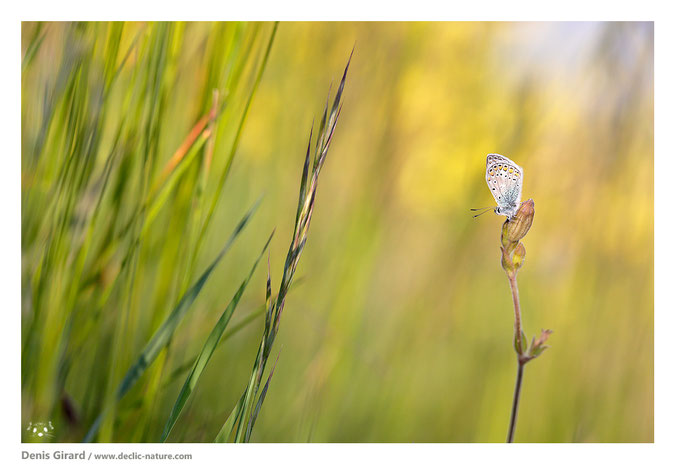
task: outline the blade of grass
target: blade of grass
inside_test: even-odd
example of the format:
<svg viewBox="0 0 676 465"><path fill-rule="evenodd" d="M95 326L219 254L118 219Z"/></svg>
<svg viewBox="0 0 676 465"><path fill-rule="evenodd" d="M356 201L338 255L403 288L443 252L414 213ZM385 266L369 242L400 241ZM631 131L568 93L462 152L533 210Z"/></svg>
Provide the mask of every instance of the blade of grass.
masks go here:
<svg viewBox="0 0 676 465"><path fill-rule="evenodd" d="M34 30L29 44L24 55L21 68L23 72L28 65L29 65L39 49L46 35L46 31L42 30L44 25L41 21L36 26ZM24 23L24 27L26 27Z"/></svg>
<svg viewBox="0 0 676 465"><path fill-rule="evenodd" d="M279 23L275 21L267 46L263 59L248 97L227 159L212 200L196 242L195 255L199 253L200 247L213 215L231 167L234 156L237 150L246 119L254 96L260 82L268 60Z"/></svg>
<svg viewBox="0 0 676 465"><path fill-rule="evenodd" d="M150 211L145 218L143 228L133 244L139 243L148 231L159 211L165 203L169 195L177 185L179 181L206 141L212 137L211 132L206 132L205 128L209 118L209 114L205 114L193 127L182 143L165 166L159 178L154 184L145 200L132 214L125 227L121 228L117 234L98 255L102 256L101 267L112 259L112 253L127 234L132 230L132 226L146 210ZM121 271L125 268L130 257L126 255L122 261ZM103 301L108 300L104 297Z"/></svg>
<svg viewBox="0 0 676 465"><path fill-rule="evenodd" d="M263 355L265 347L265 339L263 339L259 348L253 370L244 396L244 400L242 410L243 415L237 425L235 433L235 442L242 442L245 436L245 428L243 427L247 420L250 416L250 412L253 407L253 402L262 372L264 368L263 361Z"/></svg>
<svg viewBox="0 0 676 465"><path fill-rule="evenodd" d="M204 136L208 138L202 159L192 201L193 208L191 210L189 221L188 234L186 242L186 249L190 257L186 266L181 287L181 291L185 290L193 276L193 272L197 258L196 250L198 233L200 229L207 182L208 177L215 144L216 133L215 133L219 102L219 93L217 89L214 89L212 95L212 106L209 114L209 120L204 132Z"/></svg>
<svg viewBox="0 0 676 465"><path fill-rule="evenodd" d="M193 127L186 138L172 156L167 162L158 178L155 182L151 192L156 192L159 187L183 159L198 138L200 136L212 117L209 112L208 114L203 115Z"/></svg>
<svg viewBox="0 0 676 465"><path fill-rule="evenodd" d="M200 277L184 295L174 309L149 341L134 365L129 369L117 389L116 396L118 400L122 398L143 374L148 367L158 355L165 345L170 339L179 323L200 292L212 272L244 228L260 204L260 199L244 216L235 229L225 245L213 261ZM95 421L83 441L88 442L93 440L106 413L104 410Z"/></svg>
<svg viewBox="0 0 676 465"><path fill-rule="evenodd" d="M267 304L262 304L239 321L228 328L223 334L216 347L216 349L222 347L223 343L253 322L258 318L266 314L267 310ZM182 364L171 372L167 379L162 385L160 389L164 389L170 385L186 372L191 369L198 357L195 357L187 362ZM301 276L292 283L290 287L290 291L298 285L302 283L303 277ZM272 298L276 300L276 295Z"/></svg>
<svg viewBox="0 0 676 465"><path fill-rule="evenodd" d="M269 237L266 243L258 257L254 263L247 277L242 283L212 330L207 339L194 364L191 372L188 376L179 394L162 433L161 442L166 442L167 438L174 426L183 408L215 350L229 322L231 317L239 302L260 260L268 246L274 233L274 231Z"/></svg>
<svg viewBox="0 0 676 465"><path fill-rule="evenodd" d="M269 374L255 407L250 419L247 429L245 437L245 442L249 442L255 422L257 418L261 408L267 392L281 353L281 349L278 354L274 364Z"/></svg>
<svg viewBox="0 0 676 465"><path fill-rule="evenodd" d="M204 144L209 137L204 131L195 144L193 145L183 161L176 169L171 172L171 175L158 194L149 210L139 237L139 241L144 237L157 214L163 205L165 204L169 194L174 188L201 149Z"/></svg>
<svg viewBox="0 0 676 465"><path fill-rule="evenodd" d="M209 160L213 151L215 135L214 130L219 111L219 90L213 89L211 110L207 113L208 121L207 126L201 126L203 131L198 142L192 148L199 151L202 144L202 139L207 139L206 146L201 157L197 180L193 179L192 206L187 218L189 225L184 233L184 237L182 241L185 256L193 259L187 258L188 266L180 266L184 270L181 284L179 288L179 295L183 294L189 286L194 276L193 269L196 264L196 257L193 253L195 237L199 228L199 222L201 218L203 193L208 173ZM157 392L160 387L159 380L165 367L162 365L156 376L157 382L150 386L145 395L148 399L153 399L153 409L159 404ZM146 438L156 437L156 433L144 428L143 432ZM167 164L168 172L174 171L175 166ZM170 341L167 346L167 354L171 351L172 345ZM153 418L157 415L152 409L148 417ZM195 164L190 160L185 159L182 164ZM164 357L163 363L168 361L170 357ZM192 149L188 156L188 159L192 155ZM196 128L192 131L195 135ZM180 171L180 167L175 170ZM180 187L175 190L180 191ZM176 163L180 162L179 158Z"/></svg>
<svg viewBox="0 0 676 465"><path fill-rule="evenodd" d="M240 398L233 410L230 414L219 432L214 440L217 443L221 443L230 442L231 439L233 439L233 431L236 425L239 421L241 417L244 403L245 395L243 394Z"/></svg>

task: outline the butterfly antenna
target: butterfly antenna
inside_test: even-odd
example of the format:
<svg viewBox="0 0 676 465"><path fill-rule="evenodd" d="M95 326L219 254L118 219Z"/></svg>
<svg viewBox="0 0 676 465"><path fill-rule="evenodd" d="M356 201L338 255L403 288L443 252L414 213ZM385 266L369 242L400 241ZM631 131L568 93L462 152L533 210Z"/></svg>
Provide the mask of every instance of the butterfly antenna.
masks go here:
<svg viewBox="0 0 676 465"><path fill-rule="evenodd" d="M476 218L489 211L491 210L489 209L487 209L480 213L472 216L474 217L472 218Z"/></svg>
<svg viewBox="0 0 676 465"><path fill-rule="evenodd" d="M473 218L475 218L491 210L494 207L485 207L481 208L473 208L469 210L474 212L479 211L481 212L473 216Z"/></svg>

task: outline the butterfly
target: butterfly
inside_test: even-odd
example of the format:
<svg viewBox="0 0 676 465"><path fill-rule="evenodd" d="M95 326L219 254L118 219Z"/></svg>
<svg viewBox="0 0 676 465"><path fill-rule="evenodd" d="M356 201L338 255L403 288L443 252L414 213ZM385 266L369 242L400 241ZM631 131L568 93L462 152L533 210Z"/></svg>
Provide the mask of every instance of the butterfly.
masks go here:
<svg viewBox="0 0 676 465"><path fill-rule="evenodd" d="M509 220L516 214L521 202L521 196L523 181L523 169L507 157L497 154L488 154L486 161L486 182L497 204L494 210L495 214L507 216ZM473 209L474 212L479 209Z"/></svg>

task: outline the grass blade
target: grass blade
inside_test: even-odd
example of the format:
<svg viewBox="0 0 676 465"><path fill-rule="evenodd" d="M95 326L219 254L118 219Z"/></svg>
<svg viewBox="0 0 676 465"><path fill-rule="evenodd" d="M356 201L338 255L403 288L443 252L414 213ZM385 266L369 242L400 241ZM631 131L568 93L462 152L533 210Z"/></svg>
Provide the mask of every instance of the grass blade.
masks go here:
<svg viewBox="0 0 676 465"><path fill-rule="evenodd" d="M149 341L136 362L127 372L117 389L116 398L118 402L136 382L155 359L170 339L179 323L200 292L212 272L244 228L259 205L260 199L244 216L235 229L226 244L213 261L191 288L187 291L167 318ZM96 420L85 437L83 442L92 442L107 411L103 411Z"/></svg>
<svg viewBox="0 0 676 465"><path fill-rule="evenodd" d="M266 395L271 380L278 362L279 358L279 353L275 362L269 374L258 400L250 419L247 430L245 438L245 442L249 442L252 431Z"/></svg>
<svg viewBox="0 0 676 465"><path fill-rule="evenodd" d="M263 249L254 263L247 277L242 283L221 316L209 335L194 364L191 372L188 376L180 392L168 419L161 438L161 442L165 442L167 438L174 426L183 408L215 350L229 322L231 317L241 298L260 260L268 246L272 238L272 233L268 239Z"/></svg>
<svg viewBox="0 0 676 465"><path fill-rule="evenodd" d="M269 303L263 303L254 311L250 313L240 321L230 326L223 334L217 345L216 349L222 346L224 342L246 327L260 317L271 312ZM171 372L167 379L162 385L162 389L165 389L180 377L191 369L198 357L195 357L190 360L182 364ZM303 277L300 277L291 284L290 291L303 282ZM272 302L277 296L275 295L270 297Z"/></svg>
<svg viewBox="0 0 676 465"><path fill-rule="evenodd" d="M236 424L241 416L244 402L245 395L243 394L240 398L237 404L229 416L214 440L214 442L219 443L223 443L228 442L233 438L231 437Z"/></svg>
<svg viewBox="0 0 676 465"><path fill-rule="evenodd" d="M44 39L46 35L46 31L44 31L43 23L38 23L34 31L30 42L23 57L21 67L23 73L26 67L30 64L32 60L40 48ZM21 27L26 27L24 23Z"/></svg>
<svg viewBox="0 0 676 465"><path fill-rule="evenodd" d="M226 160L226 164L219 179L218 184L209 207L197 240L196 250L199 251L204 236L213 216L214 212L232 165L233 160L238 148L240 140L252 101L262 77L264 71L270 54L278 26L278 22L275 21L266 49L263 59L244 107L230 151Z"/></svg>

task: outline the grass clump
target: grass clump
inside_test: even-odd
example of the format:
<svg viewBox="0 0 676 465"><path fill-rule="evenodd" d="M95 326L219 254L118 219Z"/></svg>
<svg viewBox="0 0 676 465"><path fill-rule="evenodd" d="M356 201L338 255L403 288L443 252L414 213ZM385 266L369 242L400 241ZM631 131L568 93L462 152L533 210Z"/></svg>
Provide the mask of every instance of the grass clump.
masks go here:
<svg viewBox="0 0 676 465"><path fill-rule="evenodd" d="M181 324L216 268L250 222L258 204L242 215L245 201L229 213L234 229L227 241L211 238L214 213L220 203L251 105L265 69L277 28L277 23L23 23L22 100L22 417L25 423L50 420L55 424L54 439L60 442L84 440L136 442L158 439L156 398L167 377L165 371L178 361L171 351L176 338L189 338Z"/></svg>

